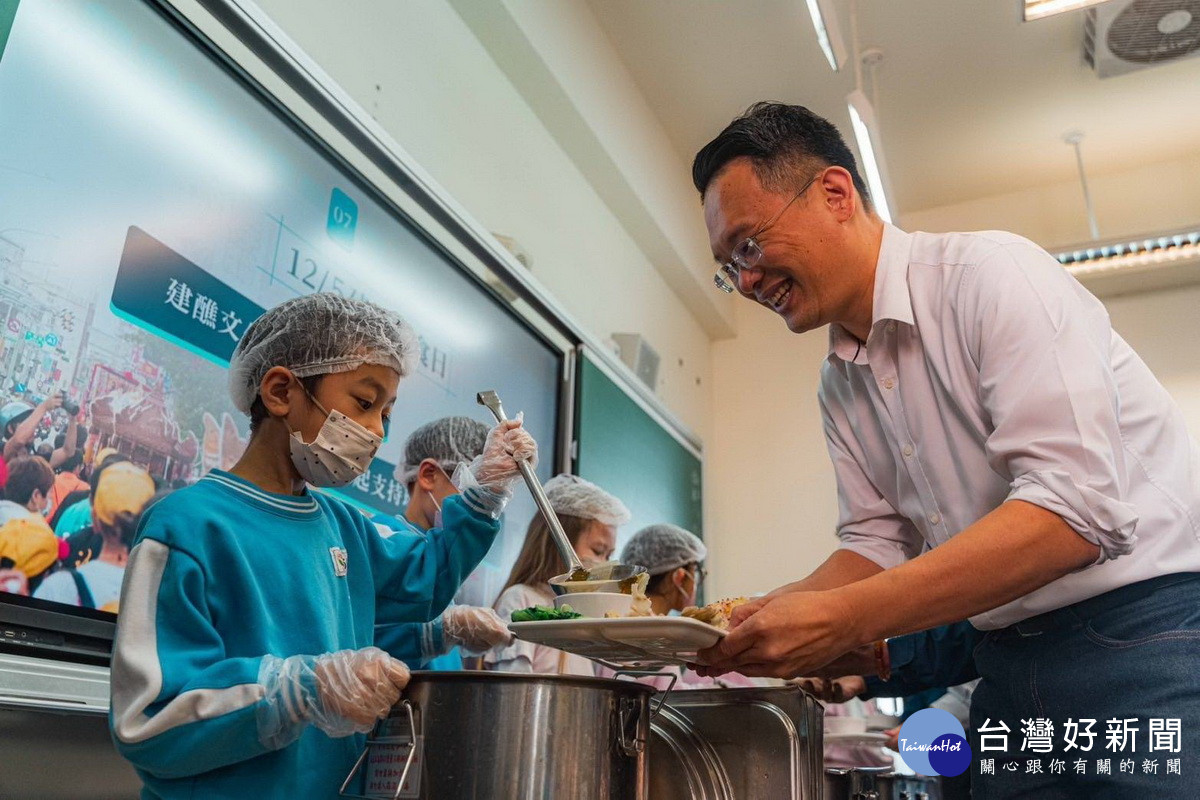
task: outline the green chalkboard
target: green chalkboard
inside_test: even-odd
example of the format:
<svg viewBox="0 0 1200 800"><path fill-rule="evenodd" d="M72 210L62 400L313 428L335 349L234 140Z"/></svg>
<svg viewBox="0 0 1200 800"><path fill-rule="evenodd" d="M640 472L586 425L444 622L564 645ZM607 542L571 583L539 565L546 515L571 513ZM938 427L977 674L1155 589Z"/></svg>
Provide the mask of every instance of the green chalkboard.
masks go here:
<svg viewBox="0 0 1200 800"><path fill-rule="evenodd" d="M8 40L15 17L19 0L0 0L0 58L2 56Z"/></svg>
<svg viewBox="0 0 1200 800"><path fill-rule="evenodd" d="M702 461L583 353L579 361L576 419L577 473L619 497L630 509L634 520L619 531L618 550L633 533L648 524L670 521L703 537L702 494Z"/></svg>

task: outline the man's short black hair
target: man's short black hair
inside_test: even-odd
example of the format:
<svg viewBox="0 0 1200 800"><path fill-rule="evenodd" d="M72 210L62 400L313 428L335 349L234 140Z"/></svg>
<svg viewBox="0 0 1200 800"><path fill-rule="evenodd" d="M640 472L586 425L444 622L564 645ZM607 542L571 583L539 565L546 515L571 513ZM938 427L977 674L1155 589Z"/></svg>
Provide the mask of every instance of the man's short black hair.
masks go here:
<svg viewBox="0 0 1200 800"><path fill-rule="evenodd" d="M260 395L256 395L250 409L250 434L255 433L260 425L269 415ZM310 395L315 396L318 387L324 375L314 375L297 379Z"/></svg>
<svg viewBox="0 0 1200 800"><path fill-rule="evenodd" d="M755 174L765 189L782 194L798 191L817 171L829 166L838 166L847 170L866 206L870 208L870 197L864 181L858 171L855 158L837 129L832 123L802 106L760 101L750 107L696 154L692 170L694 184L702 199L710 183L723 168L736 158L750 158Z"/></svg>

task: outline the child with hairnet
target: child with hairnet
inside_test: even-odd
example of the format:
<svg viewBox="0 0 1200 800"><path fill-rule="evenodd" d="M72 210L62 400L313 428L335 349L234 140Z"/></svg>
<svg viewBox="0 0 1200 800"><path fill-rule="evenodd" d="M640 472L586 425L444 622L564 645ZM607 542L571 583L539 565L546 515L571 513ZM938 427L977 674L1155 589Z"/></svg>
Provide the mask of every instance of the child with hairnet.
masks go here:
<svg viewBox="0 0 1200 800"><path fill-rule="evenodd" d="M643 566L650 577L645 591L655 615L674 615L697 602L697 593L706 575L703 564L707 556L707 548L695 534L671 523L659 523L642 528L628 540L618 559L625 564ZM758 685L753 679L733 673L716 678L708 678L680 666L671 669L678 674L674 682L668 677L646 677L638 681L662 690L731 687L748 687ZM612 677L612 671L600 669L600 677Z"/></svg>
<svg viewBox="0 0 1200 800"><path fill-rule="evenodd" d="M291 300L265 313L249 327L233 353L229 375L234 403L251 418L251 437L243 457L228 471L213 470L194 485L169 495L146 513L129 557L112 663L111 724L117 748L137 769L144 784L143 798L208 797L335 797L363 747L363 735L396 702L409 677L406 666L373 646L376 622L426 621L437 615L487 551L500 527L497 520L519 475L517 460L536 458L536 444L516 420L489 431L482 454L458 474L461 494L444 501L442 527L423 535L407 530L385 539L359 511L309 487L342 487L366 471L385 435L399 380L410 372L416 343L412 329L395 314L372 304L326 293Z"/></svg>
<svg viewBox="0 0 1200 800"><path fill-rule="evenodd" d="M630 512L620 500L594 483L574 475L560 474L545 482L544 489L548 501L558 517L570 543L585 567L610 560L615 548L618 527L630 521ZM550 530L541 514L536 514L529 524L524 543L505 585L494 606L501 619L510 619L513 611L536 605L553 606L554 596L549 579L565 572L567 567L552 540ZM517 639L506 646L492 649L483 657L487 668L496 671L547 674L595 675L595 664L587 658L543 645Z"/></svg>
<svg viewBox="0 0 1200 800"><path fill-rule="evenodd" d="M383 536L414 528L420 531L441 527L444 504L447 498L460 493L452 478L459 467L470 463L484 451L489 428L481 422L466 416L451 416L434 420L417 428L405 440L403 461L396 467L395 478L406 487L409 499L402 520L379 516L373 519ZM426 623L381 624L375 628L376 645L393 656L418 669L461 670L464 663L458 647L470 654L480 654L493 647L511 642L513 638L505 623L492 608L458 604L449 606L438 618Z"/></svg>

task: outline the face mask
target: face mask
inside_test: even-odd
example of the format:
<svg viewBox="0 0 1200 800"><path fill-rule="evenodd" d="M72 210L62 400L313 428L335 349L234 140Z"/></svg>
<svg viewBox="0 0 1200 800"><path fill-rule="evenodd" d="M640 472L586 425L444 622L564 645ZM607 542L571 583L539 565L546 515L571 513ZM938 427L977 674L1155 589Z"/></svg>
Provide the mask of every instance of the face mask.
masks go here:
<svg viewBox="0 0 1200 800"><path fill-rule="evenodd" d="M694 604L696 599L696 591L695 580L689 572L676 586L677 590L683 598L683 602L685 606ZM685 582L689 580L692 582L692 588L690 592L684 589Z"/></svg>
<svg viewBox="0 0 1200 800"><path fill-rule="evenodd" d="M439 529L443 527L443 520L442 505L431 493L430 498L435 506L436 510L433 521L433 528ZM451 484L453 484L453 480L448 472L439 464L437 467Z"/></svg>
<svg viewBox="0 0 1200 800"><path fill-rule="evenodd" d="M292 462L302 478L309 484L319 487L339 487L347 485L365 472L383 440L339 411L328 411L306 391L311 402L326 415L326 420L311 443L302 442L300 431L292 431L288 439Z"/></svg>
<svg viewBox="0 0 1200 800"><path fill-rule="evenodd" d="M44 503L42 507L40 512L43 517L48 517L52 506L52 501L50 495L44 495Z"/></svg>
<svg viewBox="0 0 1200 800"><path fill-rule="evenodd" d="M443 527L443 517L442 506L432 495L431 498L435 506L436 510L433 521L433 528L439 529Z"/></svg>

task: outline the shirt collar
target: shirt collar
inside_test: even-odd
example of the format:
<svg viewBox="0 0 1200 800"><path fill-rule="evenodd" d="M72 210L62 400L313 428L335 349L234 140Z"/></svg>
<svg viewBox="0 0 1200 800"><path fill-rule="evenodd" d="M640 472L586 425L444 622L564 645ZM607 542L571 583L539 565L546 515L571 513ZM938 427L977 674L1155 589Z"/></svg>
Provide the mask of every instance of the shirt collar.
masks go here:
<svg viewBox="0 0 1200 800"><path fill-rule="evenodd" d="M909 325L914 325L911 298L907 280L912 240L912 235L890 224L885 223L875 271L872 306L872 330L883 320L902 322ZM832 323L830 327L830 341L828 357L852 363L866 350L858 340L838 323Z"/></svg>

